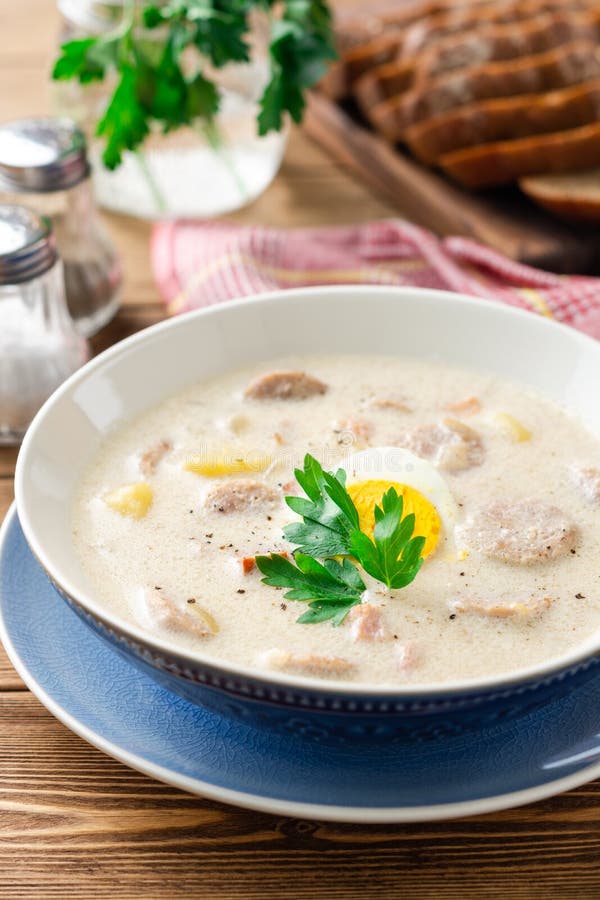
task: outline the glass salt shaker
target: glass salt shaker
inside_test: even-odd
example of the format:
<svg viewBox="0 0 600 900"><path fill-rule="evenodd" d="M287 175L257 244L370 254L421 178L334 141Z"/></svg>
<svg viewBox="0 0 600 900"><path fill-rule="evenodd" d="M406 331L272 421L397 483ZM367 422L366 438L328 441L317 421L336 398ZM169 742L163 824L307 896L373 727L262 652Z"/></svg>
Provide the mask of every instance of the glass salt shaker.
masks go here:
<svg viewBox="0 0 600 900"><path fill-rule="evenodd" d="M68 309L77 328L84 336L91 336L111 320L120 305L121 269L116 252L98 216L92 190L85 137L70 119L31 118L0 125L0 202L6 201L24 203L50 218L63 265Z"/></svg>
<svg viewBox="0 0 600 900"><path fill-rule="evenodd" d="M87 342L76 331L66 307L62 267L49 220L36 214L24 207L13 205L0 205L0 445L19 443L37 410L53 391L90 357Z"/></svg>

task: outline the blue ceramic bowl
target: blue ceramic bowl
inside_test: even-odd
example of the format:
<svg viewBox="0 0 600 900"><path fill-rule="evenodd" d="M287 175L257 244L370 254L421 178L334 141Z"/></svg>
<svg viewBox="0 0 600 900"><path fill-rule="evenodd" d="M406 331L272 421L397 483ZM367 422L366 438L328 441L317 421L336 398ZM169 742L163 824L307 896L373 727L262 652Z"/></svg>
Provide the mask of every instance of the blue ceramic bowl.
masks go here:
<svg viewBox="0 0 600 900"><path fill-rule="evenodd" d="M104 608L95 599L72 546L70 520L72 498L82 471L111 431L187 385L240 366L291 353L352 352L411 355L462 365L514 379L573 409L600 437L600 406L597 402L597 386L600 382L600 346L590 338L536 316L496 304L436 291L363 287L327 287L275 293L194 313L157 325L113 347L83 368L50 398L28 431L18 461L15 486L19 517L28 544L60 594L98 635L164 686L202 706L267 727L325 740L423 740L477 728L530 711L592 677L600 663L600 635L560 658L505 676L428 686L386 687L332 682L263 672L215 661L202 653L183 653L165 639L156 638Z"/></svg>

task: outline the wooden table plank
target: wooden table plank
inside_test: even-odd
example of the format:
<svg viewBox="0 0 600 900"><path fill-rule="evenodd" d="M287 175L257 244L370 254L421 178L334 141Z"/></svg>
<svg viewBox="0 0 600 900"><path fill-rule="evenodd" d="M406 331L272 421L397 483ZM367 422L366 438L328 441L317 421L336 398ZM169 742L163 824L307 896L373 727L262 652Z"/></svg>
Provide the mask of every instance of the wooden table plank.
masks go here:
<svg viewBox="0 0 600 900"><path fill-rule="evenodd" d="M14 447L0 447L0 478L7 477L11 477L14 471L17 456L18 448Z"/></svg>
<svg viewBox="0 0 600 900"><path fill-rule="evenodd" d="M246 224L266 224L278 227L303 227L319 224L345 224L363 222L376 218L398 216L398 209L379 196L368 194L363 184L350 178L347 171L331 163L323 153L319 151L324 164L302 171L300 162L293 162L296 155L301 158L310 146L312 154L316 151L305 135L298 130L294 130L289 150L290 163L286 157L280 175L263 195L249 207L229 217L233 220Z"/></svg>
<svg viewBox="0 0 600 900"><path fill-rule="evenodd" d="M12 665L8 659L2 646L0 644L0 698L1 692L19 690L24 690L25 687L22 681L15 671Z"/></svg>
<svg viewBox="0 0 600 900"><path fill-rule="evenodd" d="M14 496L14 491L12 482L10 479L4 478L0 480L0 523L4 518L4 516L13 500Z"/></svg>
<svg viewBox="0 0 600 900"><path fill-rule="evenodd" d="M23 683L14 670L5 653L0 644L0 692L5 691L11 691L24 689ZM14 493L13 488L12 481L7 478L0 477L0 525L12 501ZM7 467L11 459L14 454L8 452L7 448L3 448L3 452L0 456L0 474L6 466ZM2 755L0 751L0 771L2 767Z"/></svg>
<svg viewBox="0 0 600 900"><path fill-rule="evenodd" d="M531 807L473 819L421 826L355 826L301 822L246 812L195 798L146 778L109 759L62 728L30 695L0 694L0 753L4 761L0 777L0 852L11 865L0 872L0 895L11 898L109 897L186 899L202 893L202 897L311 900L316 897L362 900L363 896L440 898L440 873L444 872L443 893L444 898L557 898L595 898L600 890L600 873L597 866L597 820L581 811L600 799L600 786L589 787ZM526 877L531 865L536 867L535 883ZM11 736L17 732L21 740L16 745Z"/></svg>

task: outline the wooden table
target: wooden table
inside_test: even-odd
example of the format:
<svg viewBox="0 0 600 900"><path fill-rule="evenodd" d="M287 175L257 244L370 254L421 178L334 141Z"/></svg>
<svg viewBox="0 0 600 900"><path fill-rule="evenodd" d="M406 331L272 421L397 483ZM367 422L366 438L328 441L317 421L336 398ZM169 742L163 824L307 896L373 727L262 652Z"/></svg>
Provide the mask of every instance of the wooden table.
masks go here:
<svg viewBox="0 0 600 900"><path fill-rule="evenodd" d="M542 803L503 813L433 825L382 827L345 826L283 819L251 813L195 798L139 775L93 749L53 719L23 685L0 648L0 899L29 900L96 898L155 900L251 898L389 898L556 898L600 898L600 782ZM249 209L236 216L239 221L286 226L364 220L397 212L382 199L372 196L296 131L280 175L273 186ZM53 0L1 0L0 13L0 119L47 111L46 74L58 25ZM127 276L124 307L113 324L94 340L96 351L164 316L148 265L148 227L132 220L111 217L109 225L124 257ZM0 451L0 520L11 502L15 451Z"/></svg>

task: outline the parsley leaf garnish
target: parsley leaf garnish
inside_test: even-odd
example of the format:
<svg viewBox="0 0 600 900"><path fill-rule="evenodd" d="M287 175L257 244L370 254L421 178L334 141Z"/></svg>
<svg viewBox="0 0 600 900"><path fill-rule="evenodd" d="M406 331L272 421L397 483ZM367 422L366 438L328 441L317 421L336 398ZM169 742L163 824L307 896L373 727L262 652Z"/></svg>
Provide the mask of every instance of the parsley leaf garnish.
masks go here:
<svg viewBox="0 0 600 900"><path fill-rule="evenodd" d="M250 59L251 15L257 11L268 15L270 32L269 56L270 76L260 102L257 129L259 134L282 129L286 113L295 121L300 121L304 107L304 92L325 74L328 61L335 58L329 8L323 0L170 0L163 3L125 0L122 20L115 29L97 36L73 40L63 45L53 70L53 79L76 79L84 85L116 74L116 86L97 128L98 135L107 138L102 160L110 170L121 164L123 152L137 150L155 125L165 132L184 126L211 128L220 100L219 92L206 67L207 62L217 70L230 63L244 63Z"/></svg>
<svg viewBox="0 0 600 900"><path fill-rule="evenodd" d="M284 534L287 540L296 545L301 552L319 558L338 556L346 556L351 554L350 538L353 531L359 527L359 516L354 504L345 487L346 474L341 468L335 474L326 472L315 458L308 454L304 458L304 469L295 469L296 480L306 494L306 498L291 496L286 498L286 502L291 509L302 517L303 521L290 524L284 528Z"/></svg>
<svg viewBox="0 0 600 900"><path fill-rule="evenodd" d="M353 555L358 559L365 571L392 589L402 589L414 580L423 563L422 552L426 540L423 536L412 537L415 526L415 517L413 513L403 518L403 499L392 486L382 497L381 506L377 505L374 510L375 526L372 540L360 530L354 531L351 536L351 547Z"/></svg>
<svg viewBox="0 0 600 900"><path fill-rule="evenodd" d="M314 457L307 453L303 469L295 470L295 477L307 497L286 497L287 505L302 517L302 521L285 526L284 536L297 547L293 561L276 554L256 557L256 565L265 576L263 583L277 587L289 588L284 598L291 600L309 602L309 609L297 621L302 624L314 624L329 620L335 625L340 625L351 608L359 604L366 589L357 564L367 573L391 589L402 589L414 580L423 563L422 553L426 539L422 536L414 536L415 514L403 515L403 499L392 486L374 509L375 524L372 539L361 530L358 512L346 487L346 474L341 468L335 473L326 472Z"/></svg>
<svg viewBox="0 0 600 900"><path fill-rule="evenodd" d="M285 599L300 601L309 601L309 610L297 620L302 624L313 624L331 619L335 625L339 625L352 607L360 603L365 586L357 569L349 560L345 559L340 562L334 559L327 559L322 563L310 556L297 552L294 558L294 563L278 554L256 557L257 568L267 577L262 579L266 585L291 588L285 593Z"/></svg>

